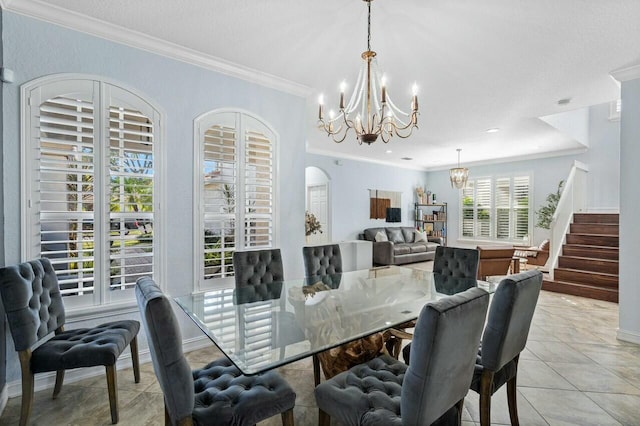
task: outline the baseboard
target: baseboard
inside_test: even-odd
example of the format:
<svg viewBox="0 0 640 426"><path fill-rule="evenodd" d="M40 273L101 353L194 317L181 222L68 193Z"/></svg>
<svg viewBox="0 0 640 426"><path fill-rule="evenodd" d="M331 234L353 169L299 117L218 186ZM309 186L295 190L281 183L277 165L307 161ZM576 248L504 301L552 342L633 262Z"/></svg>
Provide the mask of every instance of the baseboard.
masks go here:
<svg viewBox="0 0 640 426"><path fill-rule="evenodd" d="M590 207L587 209L587 213L592 213L599 214L597 213L604 214L619 214L619 208L603 207Z"/></svg>
<svg viewBox="0 0 640 426"><path fill-rule="evenodd" d="M69 384L93 377L105 375L105 370L103 366L97 367L82 368L71 370L65 372L64 384ZM35 375L34 388L35 392L54 388L56 372L49 372L47 373L40 373ZM183 340L183 352L189 352L207 347L213 346L212 341L205 335L194 338ZM21 379L6 384L0 396L0 407L3 409L7 399L19 396L21 395ZM117 370L125 369L132 367L130 350L127 348L124 353L120 356L116 365ZM151 357L149 349L139 349L139 361L141 365L151 362Z"/></svg>
<svg viewBox="0 0 640 426"><path fill-rule="evenodd" d="M4 411L5 408L8 400L8 388L7 384L5 384L0 392L0 417Z"/></svg>
<svg viewBox="0 0 640 426"><path fill-rule="evenodd" d="M639 333L618 329L617 334L617 339L620 340L640 345L640 333Z"/></svg>

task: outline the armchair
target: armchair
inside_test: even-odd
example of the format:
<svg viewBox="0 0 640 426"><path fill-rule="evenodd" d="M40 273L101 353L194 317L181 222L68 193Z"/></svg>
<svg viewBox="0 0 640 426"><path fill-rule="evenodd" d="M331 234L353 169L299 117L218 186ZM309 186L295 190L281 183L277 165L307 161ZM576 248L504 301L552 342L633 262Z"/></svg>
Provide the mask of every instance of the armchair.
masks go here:
<svg viewBox="0 0 640 426"><path fill-rule="evenodd" d="M514 246L515 250L514 255L518 257L523 258L527 260L527 265L541 266L545 265L549 257L550 245L550 239L546 239L538 246Z"/></svg>

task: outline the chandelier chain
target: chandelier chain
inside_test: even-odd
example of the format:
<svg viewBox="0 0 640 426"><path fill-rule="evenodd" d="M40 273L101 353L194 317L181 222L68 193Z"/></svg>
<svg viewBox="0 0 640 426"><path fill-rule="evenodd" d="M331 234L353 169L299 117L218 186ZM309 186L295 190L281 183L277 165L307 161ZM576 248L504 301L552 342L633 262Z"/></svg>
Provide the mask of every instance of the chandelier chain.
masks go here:
<svg viewBox="0 0 640 426"><path fill-rule="evenodd" d="M367 50L371 52L371 29L370 31L371 25L371 0L369 0L368 2L367 0L368 6L368 17L367 26L368 24L367 31Z"/></svg>

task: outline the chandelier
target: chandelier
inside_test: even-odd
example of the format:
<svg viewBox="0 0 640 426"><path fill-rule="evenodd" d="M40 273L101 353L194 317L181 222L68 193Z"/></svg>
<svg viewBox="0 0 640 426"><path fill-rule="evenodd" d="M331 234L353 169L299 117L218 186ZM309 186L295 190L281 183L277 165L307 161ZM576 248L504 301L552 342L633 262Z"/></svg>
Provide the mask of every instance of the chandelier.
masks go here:
<svg viewBox="0 0 640 426"><path fill-rule="evenodd" d="M402 138L407 138L417 126L418 107L417 86L413 84L413 93L410 113L404 112L393 103L386 90L385 77L380 75L377 65L376 52L371 50L371 4L371 0L362 0L367 3L368 9L367 34L367 50L361 54L363 61L355 88L346 106L345 99L346 82L340 84L340 98L338 115L332 109L329 113L329 119L325 121L323 94L319 99L319 125L337 144L344 141L349 130L353 129L356 134L359 144L372 144L380 136L383 142L388 143L392 136L396 135Z"/></svg>
<svg viewBox="0 0 640 426"><path fill-rule="evenodd" d="M459 189L463 188L467 184L469 170L466 168L460 167L460 153L461 149L459 148L457 149L458 157L458 167L449 169L450 174L450 178L451 186Z"/></svg>

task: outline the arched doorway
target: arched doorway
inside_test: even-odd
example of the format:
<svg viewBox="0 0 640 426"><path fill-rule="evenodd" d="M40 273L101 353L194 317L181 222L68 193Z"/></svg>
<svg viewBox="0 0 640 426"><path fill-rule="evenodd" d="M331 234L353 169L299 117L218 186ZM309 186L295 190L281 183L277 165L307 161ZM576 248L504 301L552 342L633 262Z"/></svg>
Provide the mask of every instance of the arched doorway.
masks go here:
<svg viewBox="0 0 640 426"><path fill-rule="evenodd" d="M321 169L314 166L310 166L305 168L305 189L305 202L306 210L314 215L320 223L322 232L315 233L307 236L307 243L312 244L329 243L332 239L331 235L330 180L329 176Z"/></svg>

